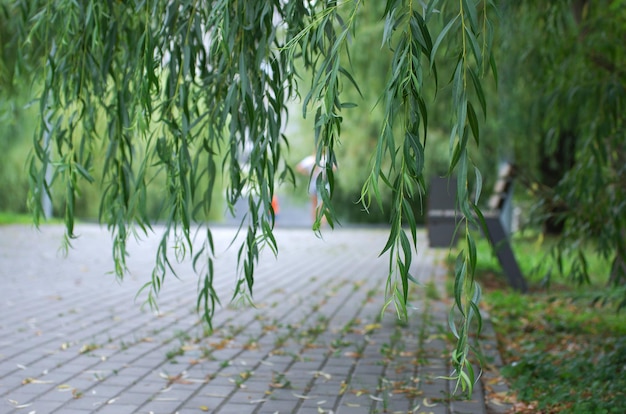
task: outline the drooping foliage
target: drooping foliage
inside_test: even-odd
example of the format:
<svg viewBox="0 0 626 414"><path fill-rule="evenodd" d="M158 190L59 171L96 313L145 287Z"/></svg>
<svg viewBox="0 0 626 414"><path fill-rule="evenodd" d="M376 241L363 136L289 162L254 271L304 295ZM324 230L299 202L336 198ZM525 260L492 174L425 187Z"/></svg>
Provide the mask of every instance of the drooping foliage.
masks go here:
<svg viewBox="0 0 626 414"><path fill-rule="evenodd" d="M31 206L38 221L43 213L41 201L52 185L63 185L67 240L74 238L75 206L83 186L99 180L104 188L100 206L100 220L111 230L116 274L121 277L126 273L127 242L134 232L151 232L152 224L146 208L147 192L162 192L164 227L151 278L144 287L148 302L153 304L175 260L191 256L199 278L198 307L209 325L218 299L213 287L213 246L210 228L200 219L212 210L217 177L222 173L229 207L244 199L249 208L241 224L241 239L235 297L249 298L254 290L254 269L262 249L279 250L273 235L274 217L271 202L277 182L294 181L291 167L283 162L288 143L282 131L286 121L288 99L301 97L304 116L314 116L317 158L324 171L316 181L322 203L313 229L319 232L323 217L332 227L336 221L332 201L335 185L336 146L341 136L342 115L357 103L342 99L344 90L359 91L350 63L351 46L361 40L355 36L361 8L371 7L363 0L336 1L178 0L105 0L15 0L2 3L8 14L16 18L19 53L17 65L41 89L38 98L40 122L33 144L34 153L30 161ZM365 208L382 201L383 188L391 195L390 237L381 251L390 257L386 305L395 305L399 317L406 317L413 256L417 240L416 223L411 206L423 196L429 105L424 96L425 84L446 87L451 91L450 160L448 172L456 176L459 208L465 216L466 245L458 257L450 325L459 342L453 356L457 381L470 394L475 377L470 362L472 320L478 318L479 287L473 280L477 249L467 226L482 215L477 207L482 180L469 155L469 148L480 143L480 119L487 115L482 76L496 71L491 52L493 30L490 17L495 6L488 0L437 1L387 0L380 18L384 27L376 45L386 51L388 71L379 103L384 110L374 154L369 161L372 168L361 192ZM454 67L450 80L437 78L437 65L442 60ZM102 168L94 165L94 154L106 153ZM197 231L203 243L193 243ZM166 184L154 186L157 176Z"/></svg>

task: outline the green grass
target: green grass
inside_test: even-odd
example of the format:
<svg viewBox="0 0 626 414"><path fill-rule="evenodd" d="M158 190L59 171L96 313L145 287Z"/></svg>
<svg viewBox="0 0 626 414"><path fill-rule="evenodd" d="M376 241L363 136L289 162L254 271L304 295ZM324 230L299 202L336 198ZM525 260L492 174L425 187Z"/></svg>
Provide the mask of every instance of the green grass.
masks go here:
<svg viewBox="0 0 626 414"><path fill-rule="evenodd" d="M25 214L20 214L8 212L0 212L0 225L19 224L33 224L32 216Z"/></svg>
<svg viewBox="0 0 626 414"><path fill-rule="evenodd" d="M626 321L623 314L618 314L612 309L593 306L584 301L573 301L567 293L557 295L542 293L523 295L509 292L493 291L485 295L505 364L501 372L509 381L519 401L526 403L528 407L545 412L594 413L619 413L626 405Z"/></svg>
<svg viewBox="0 0 626 414"><path fill-rule="evenodd" d="M564 283L571 287L575 287L574 268L577 256L573 255L563 257L561 272L558 262L554 259L552 248L556 244L556 240L543 237L535 232L528 232L521 235L515 235L512 239L512 248L521 271L533 289L540 290L551 285L556 285L560 288ZM479 279L488 274L490 278L487 282L505 281L500 264L486 238L476 235L477 243L477 274ZM585 249L584 253L591 284L599 286L605 284L610 272L611 262L594 251L593 246L589 245Z"/></svg>
<svg viewBox="0 0 626 414"><path fill-rule="evenodd" d="M0 212L0 225L10 225L19 224L30 225L34 225L33 217L29 214L25 214L9 212ZM45 223L52 224L59 224L63 223L62 219L54 218L45 221Z"/></svg>
<svg viewBox="0 0 626 414"><path fill-rule="evenodd" d="M508 380L517 401L516 412L569 413L621 413L626 405L626 313L618 313L615 306L601 306L592 298L616 296L623 298L624 291L606 288L606 281L610 266L609 262L594 254L590 247L586 252L590 282L581 286L572 282L567 274L571 262L564 260L565 275L560 277L553 274L551 286L543 284L546 270L550 269L549 250L552 242L539 240L535 237L517 237L512 241L516 258L531 287L531 294L521 294L513 291L507 285L497 260L492 257L486 241L480 241L478 248L477 280L485 287L484 306L489 311L498 340L504 363L500 373Z"/></svg>

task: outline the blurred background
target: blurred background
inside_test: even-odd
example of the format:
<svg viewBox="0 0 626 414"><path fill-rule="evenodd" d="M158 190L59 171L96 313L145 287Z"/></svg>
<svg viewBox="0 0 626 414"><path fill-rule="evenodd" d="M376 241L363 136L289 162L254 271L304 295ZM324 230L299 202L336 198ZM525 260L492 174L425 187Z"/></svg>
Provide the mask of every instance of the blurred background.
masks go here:
<svg viewBox="0 0 626 414"><path fill-rule="evenodd" d="M594 217L599 199L622 212L618 194L623 194L624 138L625 59L624 44L626 4L623 0L607 1L607 7L598 7L584 0L557 2L497 2L498 15L494 20L496 37L494 41L497 75L491 72L483 85L487 111L486 119L478 113L482 140L479 151L473 146L472 160L482 173L484 179L482 204L486 205L501 162L508 162L516 165L515 193L516 218L523 224L533 219L539 228L559 234L562 230L550 214L571 210L572 199L585 217ZM391 50L379 44L385 24L382 18L385 2L372 2L360 9L359 22L347 63L360 87L361 95L350 85L344 86L345 101L356 103L356 107L344 111L341 142L336 147L338 157L337 186L333 201L341 223L387 224L390 210L384 201L382 212L375 204L367 213L360 202L361 189L370 171L371 156L380 132L383 109L379 102L389 70ZM41 80L17 70L26 68L16 39L20 28L13 17L19 11L10 0L3 0L0 16L0 157L0 213L26 213L29 181L26 164L33 145L39 103L35 99L41 91ZM456 61L455 50L441 50L450 57L440 60L437 72L439 83L435 84L433 73L423 75L428 79L423 92L429 111L425 174L426 184L434 177L445 177L449 160L450 113L451 91L447 83ZM284 131L289 143L289 151L282 155L292 168L314 150L313 114L302 118L302 100L295 99L289 103L290 113ZM287 182L278 186L279 207L278 224L305 223L308 219L307 177L296 174L296 187ZM86 220L97 220L103 185L96 173L94 182L82 185L74 214ZM156 174L146 201L152 218L159 220L162 197L158 189L161 176ZM216 191L213 209L205 219L216 222L231 221L220 191ZM63 185L59 183L52 188L52 215L62 214ZM589 194L583 190L587 177L598 188L606 188L608 182L615 183L611 194ZM423 223L426 200L415 200L413 205L418 222ZM594 148L602 151L597 159L610 158L599 170L590 154ZM105 156L103 146L101 159L93 159L93 171L101 171ZM432 19L432 32L437 34L444 19ZM306 91L309 80L301 79L301 89ZM217 185L224 182L218 176Z"/></svg>

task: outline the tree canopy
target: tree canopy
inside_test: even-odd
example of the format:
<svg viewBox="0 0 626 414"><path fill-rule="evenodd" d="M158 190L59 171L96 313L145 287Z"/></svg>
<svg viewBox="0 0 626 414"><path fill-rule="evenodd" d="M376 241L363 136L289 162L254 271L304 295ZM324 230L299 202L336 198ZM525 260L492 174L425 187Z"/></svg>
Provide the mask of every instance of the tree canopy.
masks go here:
<svg viewBox="0 0 626 414"><path fill-rule="evenodd" d="M544 224L545 230L556 230L560 233L554 249L555 270L546 274L563 273L564 257L571 257L574 261L568 273L569 278L581 283L588 283L586 254L595 249L614 263L610 281L616 288L613 292L619 306L626 306L626 291L623 287L626 276L625 258L626 177L625 162L626 150L624 105L626 98L625 55L623 45L626 35L626 3L622 0L601 3L584 0L553 2L505 2L501 8L501 20L510 29L500 35L503 39L498 56L501 71L500 86L506 107L499 133L511 137L522 177L537 202L530 215L533 220Z"/></svg>
<svg viewBox="0 0 626 414"><path fill-rule="evenodd" d="M128 237L153 230L147 194L158 191L163 201L158 216L164 218L164 232L155 256L155 266L142 291L153 306L175 260L190 256L199 278L198 307L208 324L219 301L213 288L214 244L206 218L216 210L216 193L224 189L229 209L244 199L249 208L241 224L242 241L238 247L239 271L234 297L252 299L255 267L262 249L280 250L273 236L275 217L271 203L277 184L294 182L293 170L284 158L290 143L285 131L290 101L300 101L303 116L313 120L317 160L324 169L316 184L322 201L313 230L319 233L323 219L333 227L337 221L332 199L336 189L335 168L344 119L360 105L375 106L378 112L367 133L375 137L368 166L360 197L364 208L386 205L390 213L389 240L381 249L389 258L386 306L395 306L399 317L406 317L412 258L416 249L417 225L413 211L426 192L424 169L429 147L428 135L433 118L445 119L449 151L447 174L456 177L458 208L465 217L463 246L455 265L454 306L450 314L450 328L459 341L452 356L459 385L470 392L476 376L470 363L472 330L480 330L480 286L475 283L476 247L470 226L481 227L480 198L483 180L474 157L507 141L519 154L558 153L569 136L574 136L571 156L555 182L529 181L545 208L541 211L567 224L557 255L587 238L598 240L603 253L614 256L624 278L624 164L624 50L620 46L626 30L624 0L612 0L605 6L582 0L527 2L476 0L445 1L389 0L376 4L362 0L235 0L84 0L2 0L0 33L2 61L0 77L3 87L26 82L34 91L40 117L29 164L30 204L37 222L44 216L43 195L62 187L67 244L74 239L75 208L86 185L98 181L103 187L98 219L112 232L116 276L124 277ZM374 93L354 75L363 64L363 49L374 52L376 74L383 68ZM527 156L516 159L529 175L540 170ZM365 33L358 29L373 21L378 29ZM526 135L531 135L536 145L526 145ZM493 138L506 131L513 138ZM584 271L584 254L578 267ZM102 165L95 160L105 153Z"/></svg>

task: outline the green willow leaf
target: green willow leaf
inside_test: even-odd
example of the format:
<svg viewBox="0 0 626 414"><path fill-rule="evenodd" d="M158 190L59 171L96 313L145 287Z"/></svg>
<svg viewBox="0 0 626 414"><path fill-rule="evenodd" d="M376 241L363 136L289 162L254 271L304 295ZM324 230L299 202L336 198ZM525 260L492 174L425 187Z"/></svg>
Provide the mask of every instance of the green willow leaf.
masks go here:
<svg viewBox="0 0 626 414"><path fill-rule="evenodd" d="M484 117L486 117L487 111L487 107L486 100L482 86L477 75L474 70L469 69L468 73L469 73L480 104Z"/></svg>
<svg viewBox="0 0 626 414"><path fill-rule="evenodd" d="M453 29L456 24L458 24L459 15L457 15L448 22L439 34L436 39L431 51L430 56L431 70L436 60L436 54L440 46L444 40L450 30Z"/></svg>
<svg viewBox="0 0 626 414"><path fill-rule="evenodd" d="M467 119L471 129L476 145L480 145L480 137L478 120L472 104L469 100L467 103Z"/></svg>
<svg viewBox="0 0 626 414"><path fill-rule="evenodd" d="M462 11L465 15L465 16L469 17L469 21L471 26L471 32L476 33L479 31L479 27L478 18L475 2L474 0L462 0L463 8L462 6Z"/></svg>
<svg viewBox="0 0 626 414"><path fill-rule="evenodd" d="M467 250L468 254L469 264L469 274L472 275L474 274L477 262L477 256L476 245L473 237L470 232L467 232L466 235Z"/></svg>
<svg viewBox="0 0 626 414"><path fill-rule="evenodd" d="M465 311L463 307L464 300L463 302L464 285L465 277L467 276L466 271L466 265L464 255L465 251L461 251L457 257L456 261L455 270L454 293L455 305L459 310L464 317L465 315Z"/></svg>

